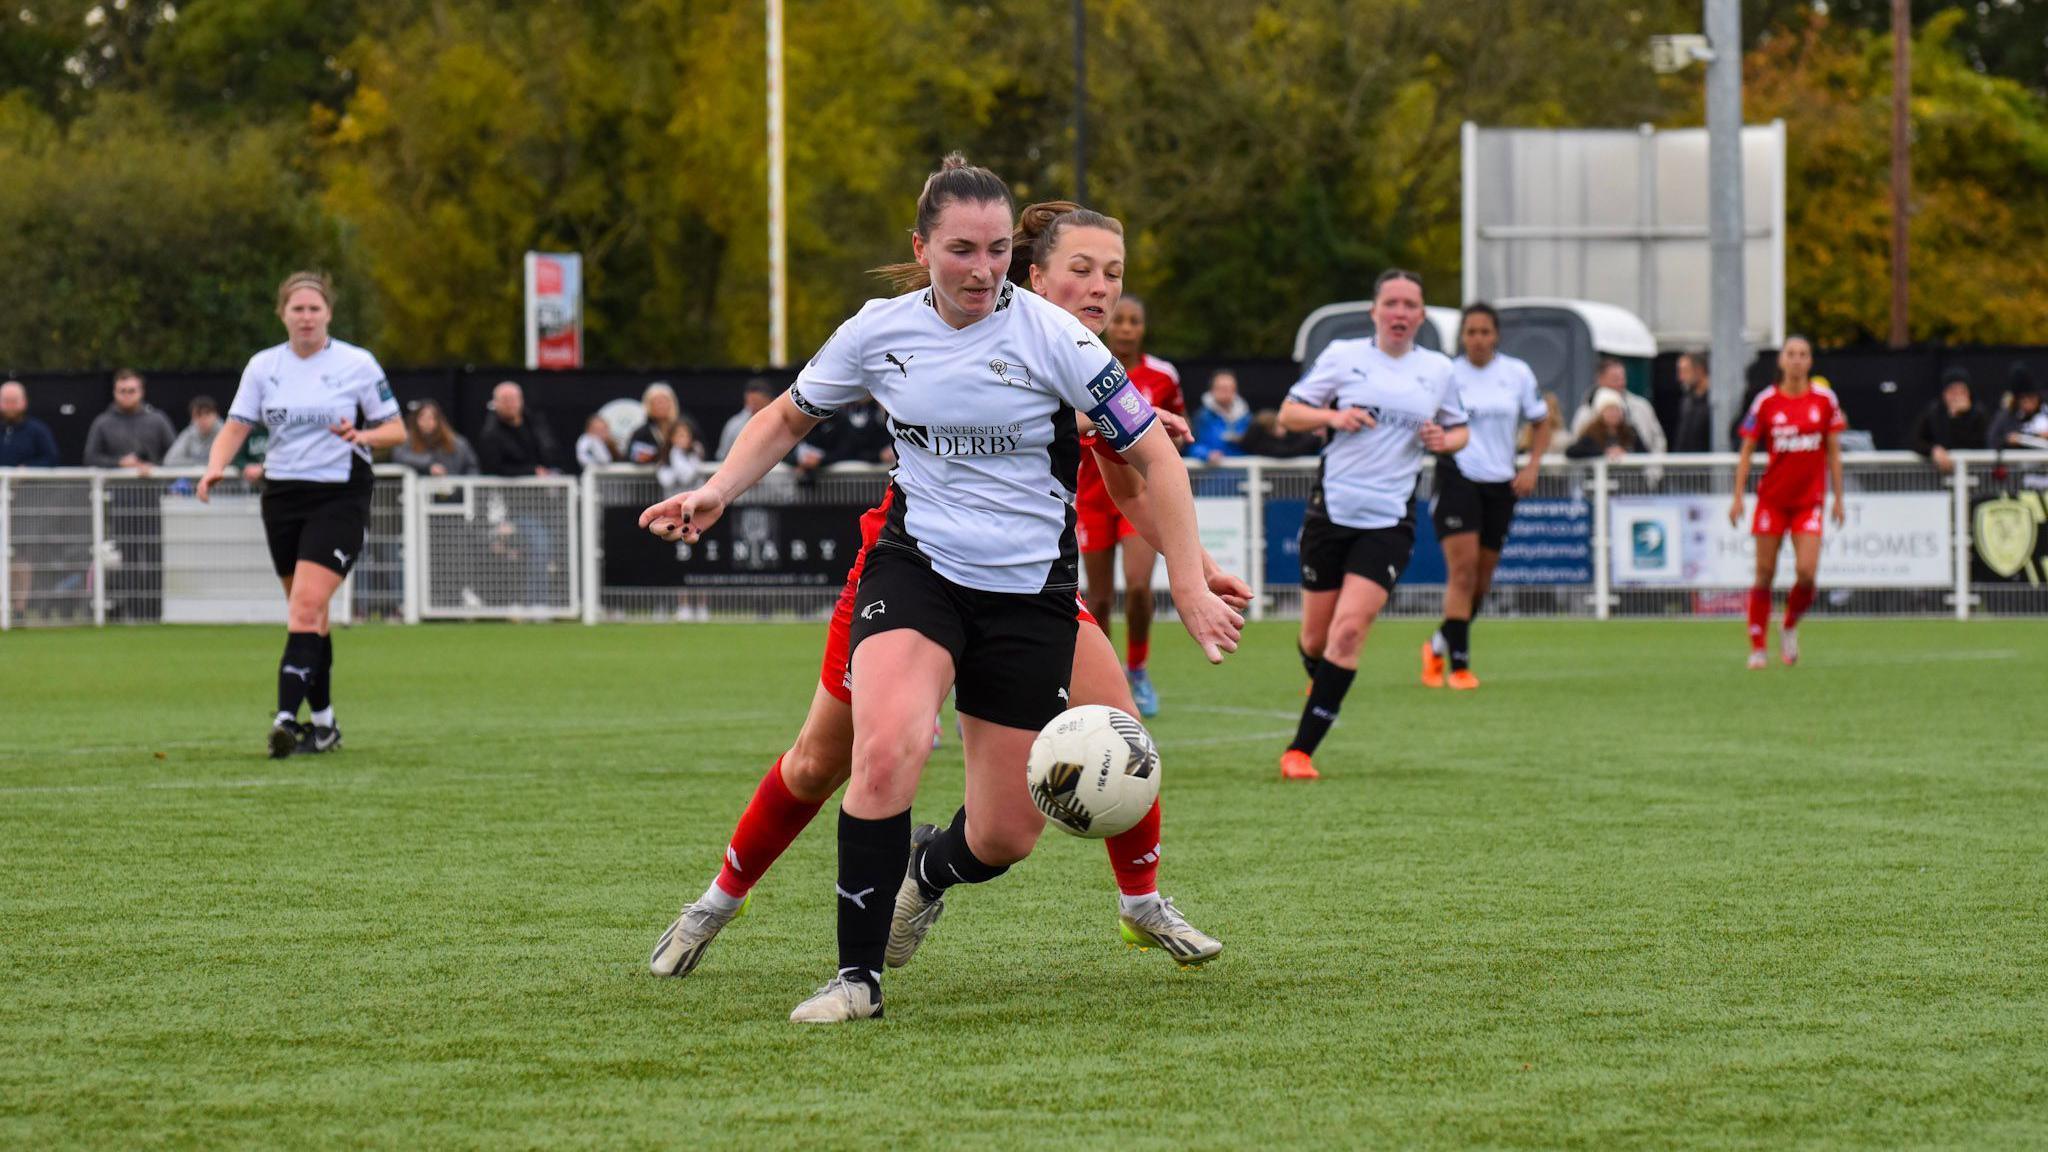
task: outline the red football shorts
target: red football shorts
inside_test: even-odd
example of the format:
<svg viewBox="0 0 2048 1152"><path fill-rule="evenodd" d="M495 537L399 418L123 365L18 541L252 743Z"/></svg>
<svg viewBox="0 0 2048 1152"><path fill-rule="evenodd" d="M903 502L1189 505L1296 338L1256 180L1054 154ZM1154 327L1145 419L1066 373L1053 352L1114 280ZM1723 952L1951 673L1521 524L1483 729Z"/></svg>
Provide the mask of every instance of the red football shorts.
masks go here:
<svg viewBox="0 0 2048 1152"><path fill-rule="evenodd" d="M1823 515L1823 503L1785 504L1759 499L1753 516L1752 535L1767 536L1788 534L1801 535L1818 535L1822 533Z"/></svg>

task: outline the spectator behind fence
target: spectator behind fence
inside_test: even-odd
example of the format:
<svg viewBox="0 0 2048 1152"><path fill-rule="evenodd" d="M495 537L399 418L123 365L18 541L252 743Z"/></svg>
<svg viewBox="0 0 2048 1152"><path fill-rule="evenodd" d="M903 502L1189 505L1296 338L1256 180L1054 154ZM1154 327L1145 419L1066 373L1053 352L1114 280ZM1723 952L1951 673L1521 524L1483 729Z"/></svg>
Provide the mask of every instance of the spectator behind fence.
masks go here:
<svg viewBox="0 0 2048 1152"><path fill-rule="evenodd" d="M474 475L480 471L478 455L469 443L453 430L436 401L426 400L417 403L407 415L407 439L392 451L392 461L423 476Z"/></svg>
<svg viewBox="0 0 2048 1152"><path fill-rule="evenodd" d="M627 446L627 458L632 464L657 465L665 458L674 424L684 420L676 394L670 385L664 382L656 382L646 387L641 398L646 421L631 434Z"/></svg>
<svg viewBox="0 0 2048 1152"><path fill-rule="evenodd" d="M1595 390L1574 415L1571 429L1573 437L1581 436L1593 424L1596 414L1592 399L1603 389L1612 391L1625 405L1625 422L1637 435L1639 447L1631 450L1663 453L1668 449L1665 434L1649 400L1628 391L1626 366L1619 359L1609 356L1602 356L1596 377Z"/></svg>
<svg viewBox="0 0 2048 1152"><path fill-rule="evenodd" d="M1184 452L1188 458L1215 464L1225 457L1246 455L1243 442L1252 422L1251 410L1239 393L1239 383L1233 371L1219 368L1213 373L1193 422L1194 439Z"/></svg>
<svg viewBox="0 0 2048 1152"><path fill-rule="evenodd" d="M221 426L221 417L217 404L211 397L202 395L193 399L188 408L189 424L176 436L163 461L167 467L203 467L207 464L212 443Z"/></svg>
<svg viewBox="0 0 2048 1152"><path fill-rule="evenodd" d="M579 436L574 446L574 459L579 470L587 470L607 465L615 462L610 436L610 427L601 415L594 414L588 418L583 434Z"/></svg>
<svg viewBox="0 0 2048 1152"><path fill-rule="evenodd" d="M664 493L678 493L695 488L702 473L703 453L691 425L685 421L676 421L671 427L668 449L662 463L657 469L657 479Z"/></svg>
<svg viewBox="0 0 2048 1152"><path fill-rule="evenodd" d="M1914 451L1931 460L1935 467L1945 472L1952 468L1951 450L1978 449L1989 441L1989 423L1982 410L1975 406L1971 390L1971 376L1965 368L1954 365L1943 372L1942 393L1922 414L1915 426L1913 438Z"/></svg>
<svg viewBox="0 0 2048 1152"><path fill-rule="evenodd" d="M757 377L749 380L745 386L742 410L730 418L723 427L717 449L716 458L722 460L729 454L740 433L753 415L768 406L777 394L774 385L765 379Z"/></svg>
<svg viewBox="0 0 2048 1152"><path fill-rule="evenodd" d="M2016 361L2009 367L2007 395L2005 402L1992 422L1987 445L1994 450L2038 447L2025 443L2027 439L2039 440L2048 439L2048 413L2044 413L2037 385L2025 364Z"/></svg>
<svg viewBox="0 0 2048 1152"><path fill-rule="evenodd" d="M1591 423L1578 435L1567 449L1565 455L1574 459L1587 459L1603 456L1609 459L1616 459L1628 453L1643 451L1646 440L1634 426L1623 394L1608 386L1595 391L1588 405L1595 414Z"/></svg>
<svg viewBox="0 0 2048 1152"><path fill-rule="evenodd" d="M477 454L482 474L505 477L554 475L559 464L555 438L540 415L525 410L523 390L516 382L506 381L497 385L492 394L491 410L477 443Z"/></svg>
<svg viewBox="0 0 2048 1152"><path fill-rule="evenodd" d="M1680 453L1706 453L1712 451L1712 430L1713 410L1708 353L1694 350L1683 353L1679 358L1677 368L1681 391L1680 413L1676 437L1671 446L1672 451Z"/></svg>
<svg viewBox="0 0 2048 1152"><path fill-rule="evenodd" d="M28 415L28 396L24 385L18 381L10 380L0 383L0 467L57 467L61 460L53 433L42 421Z"/></svg>
<svg viewBox="0 0 2048 1152"><path fill-rule="evenodd" d="M144 378L133 370L123 369L115 375L113 404L95 419L88 430L83 462L88 466L134 468L146 475L154 465L162 463L176 437L176 432L168 418L160 411L144 402Z"/></svg>
<svg viewBox="0 0 2048 1152"><path fill-rule="evenodd" d="M1255 414L1241 442L1245 455L1281 458L1320 454L1325 442L1324 434L1314 431L1290 433L1279 426L1277 409L1264 409Z"/></svg>

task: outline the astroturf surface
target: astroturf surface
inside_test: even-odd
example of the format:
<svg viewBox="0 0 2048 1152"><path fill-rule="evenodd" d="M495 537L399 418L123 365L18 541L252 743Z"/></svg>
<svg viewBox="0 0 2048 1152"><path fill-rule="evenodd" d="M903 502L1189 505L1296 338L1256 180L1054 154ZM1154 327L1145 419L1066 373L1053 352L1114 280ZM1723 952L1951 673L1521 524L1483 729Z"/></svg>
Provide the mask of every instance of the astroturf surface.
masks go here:
<svg viewBox="0 0 2048 1152"><path fill-rule="evenodd" d="M1382 625L1312 784L1282 783L1274 771L1303 690L1290 625L1259 626L1229 666L1208 670L1176 629L1159 638L1167 893L1228 948L1205 972L1120 944L1102 848L1049 831L1037 854L992 885L959 890L916 963L889 978L887 1020L818 1030L787 1024L787 1011L833 972L831 806L687 980L651 978L646 954L681 902L703 890L755 781L792 736L814 683L821 628L770 625L361 627L337 637L336 694L348 747L325 758L262 758L280 636L270 629L118 629L0 635L0 1147L916 1148L1641 1147L2042 1147L2048 1133L2048 784L2043 784L2048 622L1812 622L1801 668L1745 672L1740 624L1480 622L1474 638L1483 690L1427 693L1413 681L1420 624ZM962 773L950 722L916 809L937 820L957 805Z"/></svg>

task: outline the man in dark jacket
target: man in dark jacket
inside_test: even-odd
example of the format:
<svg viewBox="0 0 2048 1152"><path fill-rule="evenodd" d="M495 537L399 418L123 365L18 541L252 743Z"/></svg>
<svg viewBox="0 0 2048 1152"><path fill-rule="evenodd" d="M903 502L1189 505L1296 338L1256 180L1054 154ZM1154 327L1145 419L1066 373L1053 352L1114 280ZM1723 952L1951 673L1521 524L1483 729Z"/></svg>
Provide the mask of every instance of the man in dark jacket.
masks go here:
<svg viewBox="0 0 2048 1152"><path fill-rule="evenodd" d="M0 467L55 467L61 462L53 433L44 423L28 415L28 397L24 386L18 381L10 380L0 384Z"/></svg>
<svg viewBox="0 0 2048 1152"><path fill-rule="evenodd" d="M134 468L146 475L152 467L162 463L176 437L176 431L168 417L144 401L144 378L132 370L123 369L115 375L113 404L95 419L89 429L84 452L84 463L90 467Z"/></svg>
<svg viewBox="0 0 2048 1152"><path fill-rule="evenodd" d="M1679 422L1671 450L1678 453L1706 453L1712 451L1712 431L1713 409L1707 352L1689 351L1681 355L1677 367L1682 392Z"/></svg>
<svg viewBox="0 0 2048 1152"><path fill-rule="evenodd" d="M1942 394L1921 416L1914 429L1914 451L1930 459L1936 468L1944 472L1950 471L1952 466L1950 451L1960 449L1981 450L1987 442L1989 422L1982 410L1974 405L1969 371L1960 366L1953 366L1944 371Z"/></svg>
<svg viewBox="0 0 2048 1152"><path fill-rule="evenodd" d="M508 380L496 386L492 395L491 414L477 439L476 448L482 474L506 477L555 475L558 465L556 443L552 433L538 415L525 412L522 387Z"/></svg>

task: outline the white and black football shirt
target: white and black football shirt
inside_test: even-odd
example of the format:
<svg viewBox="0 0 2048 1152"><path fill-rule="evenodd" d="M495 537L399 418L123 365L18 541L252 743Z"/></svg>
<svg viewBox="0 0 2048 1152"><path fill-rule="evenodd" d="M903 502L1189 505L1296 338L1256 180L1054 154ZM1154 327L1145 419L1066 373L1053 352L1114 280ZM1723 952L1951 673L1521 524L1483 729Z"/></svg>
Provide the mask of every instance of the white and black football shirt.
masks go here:
<svg viewBox="0 0 2048 1152"><path fill-rule="evenodd" d="M1456 463L1464 477L1479 483L1511 482L1515 474L1515 448L1521 421L1540 422L1549 416L1534 372L1524 360L1498 353L1481 369L1462 356L1453 362L1453 374L1461 407L1467 412L1471 432L1467 446L1454 455Z"/></svg>
<svg viewBox="0 0 2048 1152"><path fill-rule="evenodd" d="M965 587L1008 594L1071 587L1079 583L1073 505L1080 449L1074 413L1083 411L1113 448L1125 452L1156 422L1150 403L1097 338L1062 308L1006 283L991 314L959 330L944 323L926 290L870 302L832 336L791 387L790 398L804 413L821 418L866 394L885 410L898 461L892 480L897 492L882 542L916 549L942 577Z"/></svg>
<svg viewBox="0 0 2048 1152"><path fill-rule="evenodd" d="M1331 341L1287 397L1310 406L1339 409L1363 408L1375 418L1375 426L1348 433L1333 431L1324 451L1318 489L1326 516L1340 526L1363 529L1391 527L1407 518L1419 471L1427 454L1420 441L1420 428L1431 420L1446 429L1467 423L1453 383L1450 360L1440 353L1416 347L1398 359L1387 357L1371 339Z"/></svg>
<svg viewBox="0 0 2048 1152"><path fill-rule="evenodd" d="M299 358L286 343L258 353L248 363L228 413L229 418L267 429L269 440L263 468L268 479L337 483L349 481L357 459L368 465L371 451L335 436L330 427L346 419L365 429L398 417L401 412L381 367L367 350L332 338L328 345L310 357Z"/></svg>

